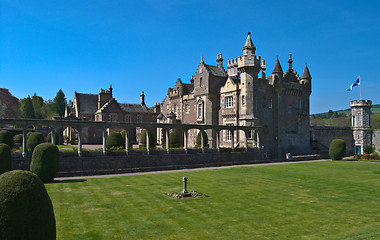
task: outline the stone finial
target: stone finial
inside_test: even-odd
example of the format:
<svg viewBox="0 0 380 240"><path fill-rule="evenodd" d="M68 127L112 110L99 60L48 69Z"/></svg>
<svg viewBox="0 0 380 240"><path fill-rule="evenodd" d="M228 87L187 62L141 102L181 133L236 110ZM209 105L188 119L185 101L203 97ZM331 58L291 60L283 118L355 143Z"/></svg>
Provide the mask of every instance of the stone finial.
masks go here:
<svg viewBox="0 0 380 240"><path fill-rule="evenodd" d="M219 54L217 54L217 59L219 59Z"/></svg>
<svg viewBox="0 0 380 240"><path fill-rule="evenodd" d="M220 55L220 58L222 58L222 53L218 54Z"/></svg>
<svg viewBox="0 0 380 240"><path fill-rule="evenodd" d="M205 62L204 61L203 56L201 56L201 63Z"/></svg>
<svg viewBox="0 0 380 240"><path fill-rule="evenodd" d="M142 91L140 97L140 103L141 105L145 105L145 96L144 91Z"/></svg>
<svg viewBox="0 0 380 240"><path fill-rule="evenodd" d="M288 65L288 70L293 70L292 65L293 61L292 58L292 54L289 54L289 58L288 62L289 66Z"/></svg>

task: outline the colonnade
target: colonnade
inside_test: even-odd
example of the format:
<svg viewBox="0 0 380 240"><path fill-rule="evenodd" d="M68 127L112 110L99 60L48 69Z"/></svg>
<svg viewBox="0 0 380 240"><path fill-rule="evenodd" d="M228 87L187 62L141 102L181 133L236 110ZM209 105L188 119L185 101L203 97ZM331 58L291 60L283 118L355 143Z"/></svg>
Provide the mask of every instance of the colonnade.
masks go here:
<svg viewBox="0 0 380 240"><path fill-rule="evenodd" d="M215 131L216 137L216 147L217 151L220 151L220 132L224 130L231 131L231 147L233 150L235 146L234 131L244 131L245 142L244 145L246 151L248 151L248 132L253 130L256 134L256 147L261 148L259 131L260 132L262 127L256 126L236 126L214 125L179 124L159 123L137 123L115 122L99 122L91 121L69 120L57 120L23 119L0 119L0 125L10 125L21 128L23 132L23 140L22 144L23 150L23 156L26 157L27 151L27 128L31 126L43 125L49 127L51 131L51 142L55 143L55 132L57 128L64 128L71 127L77 129L78 133L78 156L82 157L83 153L82 148L82 142L83 138L82 129L86 127L97 127L102 129L102 149L104 156L107 152L106 144L107 134L107 128L125 129L125 136L126 154L130 153L129 144L129 129L140 128L146 129L146 151L149 156L151 148L149 138L149 132L153 129L161 128L165 130L165 135L166 139L165 146L167 154L170 154L169 143L169 132L173 129L179 129L183 131L184 147L185 152L187 153L189 148L188 139L188 131L191 129L197 129L201 131L201 149L203 153L205 150L205 145L203 137L204 130L210 130Z"/></svg>

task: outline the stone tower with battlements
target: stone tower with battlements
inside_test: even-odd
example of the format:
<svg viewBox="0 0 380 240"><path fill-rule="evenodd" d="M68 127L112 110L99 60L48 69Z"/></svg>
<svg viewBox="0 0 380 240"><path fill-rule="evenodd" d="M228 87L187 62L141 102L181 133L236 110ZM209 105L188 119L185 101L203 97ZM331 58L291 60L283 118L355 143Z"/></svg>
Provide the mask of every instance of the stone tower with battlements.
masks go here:
<svg viewBox="0 0 380 240"><path fill-rule="evenodd" d="M370 117L371 119L371 112L372 100L355 100L350 102L352 121L353 136L355 144L355 154L364 154L364 146L372 146L372 135Z"/></svg>

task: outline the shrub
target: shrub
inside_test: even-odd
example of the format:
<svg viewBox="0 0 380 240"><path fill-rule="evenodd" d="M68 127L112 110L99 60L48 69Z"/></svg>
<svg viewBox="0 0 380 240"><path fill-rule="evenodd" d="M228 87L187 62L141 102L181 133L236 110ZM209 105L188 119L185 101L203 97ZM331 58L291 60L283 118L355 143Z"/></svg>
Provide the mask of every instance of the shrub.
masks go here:
<svg viewBox="0 0 380 240"><path fill-rule="evenodd" d="M369 146L364 146L363 150L365 154L370 154L374 152L375 148L375 147L368 145Z"/></svg>
<svg viewBox="0 0 380 240"><path fill-rule="evenodd" d="M140 147L146 147L146 129L144 129L141 134L140 139L140 144L139 142ZM152 131L150 131L149 134L149 139L150 147L154 147L156 142L155 136L154 135Z"/></svg>
<svg viewBox="0 0 380 240"><path fill-rule="evenodd" d="M11 148L15 147L14 146L14 143L13 136L11 132L7 130L1 130L0 133L0 143L2 143L6 144Z"/></svg>
<svg viewBox="0 0 380 240"><path fill-rule="evenodd" d="M53 144L49 143L42 143L37 145L33 152L30 166L30 170L34 173L38 175L43 182L52 182L56 175L58 171L59 167L59 151L57 147Z"/></svg>
<svg viewBox="0 0 380 240"><path fill-rule="evenodd" d="M176 132L174 131L170 133L169 136L169 147L172 148L176 148L180 146L179 138Z"/></svg>
<svg viewBox="0 0 380 240"><path fill-rule="evenodd" d="M0 143L0 174L3 174L4 172L11 171L12 169L12 165L11 148L6 144Z"/></svg>
<svg viewBox="0 0 380 240"><path fill-rule="evenodd" d="M204 147L208 147L209 146L208 141L208 137L206 132L204 131L202 135L203 135L204 145ZM200 131L197 136L196 139L196 147L201 147L201 131Z"/></svg>
<svg viewBox="0 0 380 240"><path fill-rule="evenodd" d="M43 183L38 177L38 176L28 171L18 170L14 170L0 175L0 239L32 239L47 240L56 239L56 226L53 208L51 201Z"/></svg>
<svg viewBox="0 0 380 240"><path fill-rule="evenodd" d="M344 140L340 139L335 139L330 143L329 154L331 159L334 160L342 160L346 153L346 144Z"/></svg>
<svg viewBox="0 0 380 240"><path fill-rule="evenodd" d="M23 134L18 134L13 137L14 143L21 144L22 144L23 138Z"/></svg>
<svg viewBox="0 0 380 240"><path fill-rule="evenodd" d="M44 140L44 136L39 132L31 132L27 138L27 147L28 151L33 151L35 147L41 143L45 142Z"/></svg>
<svg viewBox="0 0 380 240"><path fill-rule="evenodd" d="M111 132L107 138L106 143L107 150L108 149L122 147L124 146L122 137L120 133L118 132Z"/></svg>
<svg viewBox="0 0 380 240"><path fill-rule="evenodd" d="M54 144L57 145L59 144L59 135L56 131L55 134L55 140ZM47 137L46 142L51 143L51 133L50 131Z"/></svg>

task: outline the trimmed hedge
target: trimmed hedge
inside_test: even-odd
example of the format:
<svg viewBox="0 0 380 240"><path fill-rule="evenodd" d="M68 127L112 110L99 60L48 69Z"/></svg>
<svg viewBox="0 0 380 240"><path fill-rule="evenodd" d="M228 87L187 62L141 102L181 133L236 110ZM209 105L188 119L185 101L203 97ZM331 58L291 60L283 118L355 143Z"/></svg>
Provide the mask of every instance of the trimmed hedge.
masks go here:
<svg viewBox="0 0 380 240"><path fill-rule="evenodd" d="M38 176L28 171L18 170L14 170L0 175L0 239L18 239L49 240L56 239L56 226L54 213L52 203L43 183L38 177Z"/></svg>
<svg viewBox="0 0 380 240"><path fill-rule="evenodd" d="M2 143L6 144L11 148L15 147L14 146L14 143L13 136L11 132L7 130L0 130L0 143Z"/></svg>
<svg viewBox="0 0 380 240"><path fill-rule="evenodd" d="M140 147L146 147L146 129L144 129L141 134L140 139L140 144L139 142ZM156 140L154 135L152 131L150 131L149 134L150 147L152 148L153 147L156 145Z"/></svg>
<svg viewBox="0 0 380 240"><path fill-rule="evenodd" d="M172 148L176 148L180 146L180 143L179 138L176 132L174 131L170 133L169 136L169 147Z"/></svg>
<svg viewBox="0 0 380 240"><path fill-rule="evenodd" d="M118 132L111 132L107 138L106 141L106 148L109 149L113 147L118 148L118 147L122 147L124 146L123 139L120 133Z"/></svg>
<svg viewBox="0 0 380 240"><path fill-rule="evenodd" d="M7 144L1 143L0 143L0 174L2 174L8 171L11 171L12 169L12 162L11 149Z"/></svg>
<svg viewBox="0 0 380 240"><path fill-rule="evenodd" d="M15 145L16 143L21 145L23 140L23 134L18 134L14 136L13 138Z"/></svg>
<svg viewBox="0 0 380 240"><path fill-rule="evenodd" d="M37 145L33 152L30 167L30 171L38 175L42 181L46 183L48 182L52 182L56 176L59 169L59 151L57 147L53 144L49 143L42 143Z"/></svg>
<svg viewBox="0 0 380 240"><path fill-rule="evenodd" d="M206 132L204 130L203 132L202 136L203 134L204 147L208 147L209 146L208 141L208 137ZM197 136L196 139L196 147L201 147L201 131L200 131Z"/></svg>
<svg viewBox="0 0 380 240"><path fill-rule="evenodd" d="M344 156L345 158L346 152L346 144L344 140L342 139L335 139L331 141L329 149L329 154L331 159L334 160L342 160Z"/></svg>
<svg viewBox="0 0 380 240"><path fill-rule="evenodd" d="M27 150L30 151L34 151L35 147L40 144L45 142L44 140L44 136L39 132L31 132L33 133L28 133L27 142Z"/></svg>

